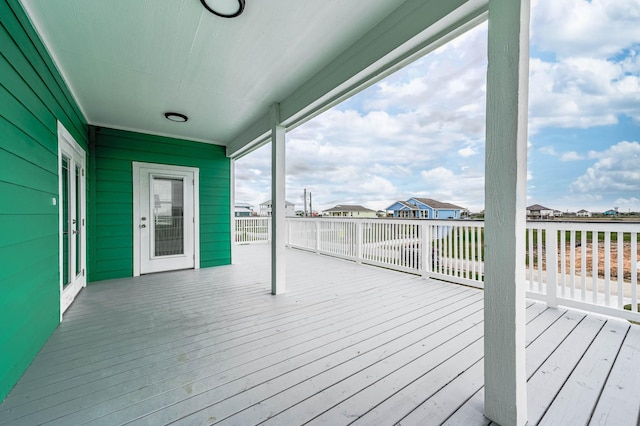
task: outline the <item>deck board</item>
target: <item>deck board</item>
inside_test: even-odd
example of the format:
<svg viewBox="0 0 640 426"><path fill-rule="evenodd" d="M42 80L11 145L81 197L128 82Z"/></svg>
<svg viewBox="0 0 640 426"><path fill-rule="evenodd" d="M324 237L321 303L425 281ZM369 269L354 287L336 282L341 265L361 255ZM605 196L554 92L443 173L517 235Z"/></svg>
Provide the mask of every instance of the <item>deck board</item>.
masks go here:
<svg viewBox="0 0 640 426"><path fill-rule="evenodd" d="M628 329L630 325L615 321L608 321L600 330L596 339L592 343L567 380L540 422L541 425L563 424L568 426L573 425L583 425L588 423L594 408L600 396ZM580 407L580 410L571 410L570 407Z"/></svg>
<svg viewBox="0 0 640 426"><path fill-rule="evenodd" d="M180 271L97 283L84 290L18 384L0 406L0 424L22 425L43 424L227 424L352 424L489 424L482 414L483 398L483 291L295 250L288 250L288 294L270 296L268 246L237 246L239 264L193 271ZM636 424L640 408L640 327L576 311L548 308L541 303L527 302L527 367L530 424L568 422L602 424ZM572 414L576 405L586 403L591 409Z"/></svg>
<svg viewBox="0 0 640 426"><path fill-rule="evenodd" d="M591 419L590 424L596 425L611 424L623 426L627 425L631 426L640 424L640 373L637 368L640 363L640 327L630 327L624 342L616 359L615 365L612 369Z"/></svg>

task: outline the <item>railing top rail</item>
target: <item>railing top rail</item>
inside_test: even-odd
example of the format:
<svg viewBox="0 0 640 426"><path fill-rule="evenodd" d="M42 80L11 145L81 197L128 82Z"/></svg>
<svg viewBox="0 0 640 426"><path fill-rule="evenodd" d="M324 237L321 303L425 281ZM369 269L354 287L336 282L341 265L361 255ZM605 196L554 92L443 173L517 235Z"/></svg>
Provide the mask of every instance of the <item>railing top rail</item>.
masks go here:
<svg viewBox="0 0 640 426"><path fill-rule="evenodd" d="M549 221L527 220L526 224L527 228L536 229L589 231L608 232L640 232L640 221L609 221L555 220ZM354 222L365 222L399 224L416 224L423 223L450 226L467 226L480 227L484 226L484 220L470 219L434 219L412 218L368 218L346 217L287 217L287 221L311 221ZM272 219L267 216L260 216L256 217L236 217L235 220L241 220Z"/></svg>
<svg viewBox="0 0 640 426"><path fill-rule="evenodd" d="M401 224L418 224L423 223L453 226L483 226L485 222L481 220L463 219L434 219L412 218L367 218L345 217L287 217L287 220L292 221L332 221L336 222L340 221L345 222L369 222L378 223Z"/></svg>
<svg viewBox="0 0 640 426"><path fill-rule="evenodd" d="M527 221L527 227L534 229L581 231L616 232L636 232L640 231L640 222L603 222L581 221Z"/></svg>

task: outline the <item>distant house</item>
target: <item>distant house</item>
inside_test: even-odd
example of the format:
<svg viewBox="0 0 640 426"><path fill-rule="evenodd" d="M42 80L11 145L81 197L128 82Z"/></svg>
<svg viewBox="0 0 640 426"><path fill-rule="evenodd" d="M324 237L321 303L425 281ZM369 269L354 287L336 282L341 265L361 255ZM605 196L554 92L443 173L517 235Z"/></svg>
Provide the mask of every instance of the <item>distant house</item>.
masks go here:
<svg viewBox="0 0 640 426"><path fill-rule="evenodd" d="M618 211L613 209L612 210L608 210L604 212L604 215L607 216L616 216L618 215Z"/></svg>
<svg viewBox="0 0 640 426"><path fill-rule="evenodd" d="M323 211L323 216L340 217L354 217L369 218L373 218L377 217L376 211L367 208L360 205L337 205L334 207Z"/></svg>
<svg viewBox="0 0 640 426"><path fill-rule="evenodd" d="M527 214L528 218L533 219L546 219L554 217L554 209L547 208L538 204L535 204L527 207Z"/></svg>
<svg viewBox="0 0 640 426"><path fill-rule="evenodd" d="M439 219L460 219L463 208L456 205L427 198L412 197L406 201L397 201L386 209L392 217L397 218Z"/></svg>
<svg viewBox="0 0 640 426"><path fill-rule="evenodd" d="M584 209L580 209L576 214L577 217L592 217L592 213Z"/></svg>
<svg viewBox="0 0 640 426"><path fill-rule="evenodd" d="M272 216L272 204L271 199L260 204L260 211L259 216ZM296 216L295 208L295 204L291 202L285 200L285 216L290 217Z"/></svg>
<svg viewBox="0 0 640 426"><path fill-rule="evenodd" d="M554 210L553 212L553 216L556 217L561 217L563 216L563 212L559 210Z"/></svg>
<svg viewBox="0 0 640 426"><path fill-rule="evenodd" d="M245 203L235 203L234 207L235 217L249 217L253 216L253 206L249 204Z"/></svg>

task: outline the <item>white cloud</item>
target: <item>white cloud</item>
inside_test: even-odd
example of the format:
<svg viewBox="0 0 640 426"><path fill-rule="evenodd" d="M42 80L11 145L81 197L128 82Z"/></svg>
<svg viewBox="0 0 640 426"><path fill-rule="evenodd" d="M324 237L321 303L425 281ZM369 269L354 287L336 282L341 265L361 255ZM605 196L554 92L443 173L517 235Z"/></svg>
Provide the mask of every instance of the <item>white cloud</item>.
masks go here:
<svg viewBox="0 0 640 426"><path fill-rule="evenodd" d="M570 58L561 62L545 62L540 59L532 58L530 65L530 133L535 134L543 127L587 128L597 126L616 124L618 120L617 116L623 114L638 119L640 115L638 108L640 101L640 76L627 75L623 65L605 60Z"/></svg>
<svg viewBox="0 0 640 426"><path fill-rule="evenodd" d="M640 189L640 143L623 141L598 154L597 155L598 161L592 166L588 168L584 174L576 179L571 185L571 190L581 193L606 193L633 192L637 194ZM590 158L596 156L595 153L591 153Z"/></svg>
<svg viewBox="0 0 640 426"><path fill-rule="evenodd" d="M453 203L462 207L468 208L473 211L478 211L484 208L484 174L481 170L471 167L464 167L459 174L444 167L437 167L427 170L423 170L420 174L422 178L425 190L413 195L436 199L440 201Z"/></svg>
<svg viewBox="0 0 640 426"><path fill-rule="evenodd" d="M535 134L543 127L581 128L617 124L619 115L626 115L640 122L640 61L638 57L638 46L640 42L640 1L636 0L541 0L533 2L531 32L532 52L537 53L549 52L553 54L552 59L533 58L530 62L530 133Z"/></svg>
<svg viewBox="0 0 640 426"><path fill-rule="evenodd" d="M614 200L613 205L615 207L619 207L621 212L629 212L631 211L636 212L640 211L640 198L634 197L628 198L618 198Z"/></svg>
<svg viewBox="0 0 640 426"><path fill-rule="evenodd" d="M544 154L553 156L557 156L560 154L558 154L553 146L544 146L540 148L539 151Z"/></svg>
<svg viewBox="0 0 640 426"><path fill-rule="evenodd" d="M640 2L632 0L539 0L532 3L532 43L537 45L543 50L554 53L560 57L591 56L608 57L620 52L621 48L640 42Z"/></svg>
<svg viewBox="0 0 640 426"><path fill-rule="evenodd" d="M570 151L568 152L562 153L560 156L560 160L564 162L576 161L583 160L584 158L585 157L579 154L575 151Z"/></svg>
<svg viewBox="0 0 640 426"><path fill-rule="evenodd" d="M580 154L575 151L559 152L552 146L544 146L539 148L539 152L544 153L542 154L558 157L560 161L564 162L568 162L581 160L585 159L585 156Z"/></svg>
<svg viewBox="0 0 640 426"><path fill-rule="evenodd" d="M474 155L477 154L476 150L470 147L466 147L459 150L458 149L458 154L463 157L469 157Z"/></svg>

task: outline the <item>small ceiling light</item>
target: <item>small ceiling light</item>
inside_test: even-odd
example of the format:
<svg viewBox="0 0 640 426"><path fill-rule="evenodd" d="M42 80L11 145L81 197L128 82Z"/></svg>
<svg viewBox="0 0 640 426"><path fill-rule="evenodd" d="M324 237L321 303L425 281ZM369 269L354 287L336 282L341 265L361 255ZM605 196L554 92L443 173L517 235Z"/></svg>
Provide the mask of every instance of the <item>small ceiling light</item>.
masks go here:
<svg viewBox="0 0 640 426"><path fill-rule="evenodd" d="M187 122L189 118L185 115L180 113L174 112L167 112L163 114L167 119L175 122Z"/></svg>
<svg viewBox="0 0 640 426"><path fill-rule="evenodd" d="M245 5L245 0L200 0L203 6L210 12L218 16L225 18L233 18L239 16L243 12Z"/></svg>

